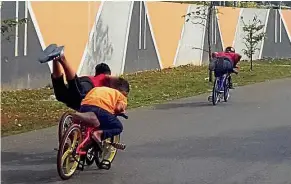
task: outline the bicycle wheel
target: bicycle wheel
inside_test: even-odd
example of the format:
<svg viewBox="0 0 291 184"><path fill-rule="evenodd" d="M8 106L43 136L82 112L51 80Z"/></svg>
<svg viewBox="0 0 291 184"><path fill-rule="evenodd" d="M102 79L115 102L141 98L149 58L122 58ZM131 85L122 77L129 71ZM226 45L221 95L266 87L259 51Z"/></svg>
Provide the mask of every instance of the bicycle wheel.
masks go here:
<svg viewBox="0 0 291 184"><path fill-rule="evenodd" d="M72 124L72 117L71 113L67 111L67 112L64 113L61 118L58 125L58 132L59 144L61 141L63 136L66 131Z"/></svg>
<svg viewBox="0 0 291 184"><path fill-rule="evenodd" d="M76 150L78 146L83 140L83 139L80 127L78 125L74 124L67 130L63 138L59 147L57 158L57 170L60 177L64 180L66 180L72 177L76 170L78 166L80 159L80 155L76 155Z"/></svg>
<svg viewBox="0 0 291 184"><path fill-rule="evenodd" d="M100 162L102 162L102 160L106 160L110 162L111 163L113 162L117 154L117 149L111 145L113 144L111 143L120 143L120 135L116 135L116 136L107 139L103 141L102 150L103 150L102 152L98 152L97 156L96 154L95 162L98 168L100 168Z"/></svg>
<svg viewBox="0 0 291 184"><path fill-rule="evenodd" d="M230 94L229 96L229 85L228 76L225 80L224 85L224 101L227 102L229 98Z"/></svg>
<svg viewBox="0 0 291 184"><path fill-rule="evenodd" d="M215 105L218 103L219 99L218 88L217 90L218 86L218 78L215 78L214 84L212 92L212 104Z"/></svg>

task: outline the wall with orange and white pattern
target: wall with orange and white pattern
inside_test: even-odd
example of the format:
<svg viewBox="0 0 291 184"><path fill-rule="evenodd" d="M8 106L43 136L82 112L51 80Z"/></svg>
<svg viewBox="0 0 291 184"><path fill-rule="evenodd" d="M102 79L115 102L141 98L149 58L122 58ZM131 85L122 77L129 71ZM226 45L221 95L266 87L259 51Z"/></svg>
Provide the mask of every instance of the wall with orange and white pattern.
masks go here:
<svg viewBox="0 0 291 184"><path fill-rule="evenodd" d="M52 43L65 46L65 54L68 60L79 75L94 75L94 66L99 63L104 62L110 66L114 75L133 72L179 66L189 64L200 65L208 63L207 42L208 37L205 26L185 21L184 15L194 11L201 6L165 2L127 1L115 2L105 1L93 2L89 1L71 2L59 2L51 1L43 2L3 2L1 15L3 19L16 17L21 18L28 17L29 23L25 25L21 25L11 31L17 35L8 41L1 39L1 62L2 88L7 89L36 88L50 83L51 63L47 65L42 65L37 62L38 55L47 46ZM218 7L218 14L213 16L210 26L210 43L213 51L220 51L229 46L235 47L240 54L245 47L242 41L244 34L241 16L246 23L256 14L265 26L263 31L267 34L267 38L260 42L253 58L274 57L287 58L291 57L290 31L291 27L291 10L277 10ZM201 21L206 25L206 20Z"/></svg>

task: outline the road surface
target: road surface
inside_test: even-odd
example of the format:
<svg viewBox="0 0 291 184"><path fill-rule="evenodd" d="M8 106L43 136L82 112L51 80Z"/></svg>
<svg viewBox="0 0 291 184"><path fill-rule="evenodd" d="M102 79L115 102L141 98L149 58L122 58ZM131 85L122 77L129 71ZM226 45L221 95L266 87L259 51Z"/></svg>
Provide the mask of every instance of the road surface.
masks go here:
<svg viewBox="0 0 291 184"><path fill-rule="evenodd" d="M285 79L237 88L232 93L232 99L227 103L220 104L214 107L207 102L207 94L195 97L174 101L169 103L147 108L136 109L129 112L130 119L124 122L125 130L123 134L123 140L127 145L127 150L119 152L110 171L98 170L94 165L67 181L61 181L56 170L56 153L53 149L57 147L57 131L56 127L9 137L2 138L2 184L44 184L48 183L93 184L99 183L106 184L188 184L255 184L259 183L282 184L291 183L291 79Z"/></svg>

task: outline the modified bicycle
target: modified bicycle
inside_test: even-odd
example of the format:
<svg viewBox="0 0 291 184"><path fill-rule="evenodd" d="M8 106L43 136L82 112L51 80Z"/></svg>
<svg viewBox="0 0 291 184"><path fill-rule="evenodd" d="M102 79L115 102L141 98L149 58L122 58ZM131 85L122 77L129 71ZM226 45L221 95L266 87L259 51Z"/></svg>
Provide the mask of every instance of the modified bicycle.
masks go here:
<svg viewBox="0 0 291 184"><path fill-rule="evenodd" d="M109 170L114 159L117 153L117 149L125 149L125 145L120 143L120 135L115 136L104 140L98 145L92 138L92 133L97 129L84 124L83 125L82 121L78 122L73 122L73 114L65 113L63 117L71 120L71 124L64 132L60 142L57 157L57 168L59 176L64 180L71 178L77 169L84 170L84 166L89 165L93 165L94 161L99 169L104 169ZM120 114L116 116L120 116L128 120L128 116L124 114Z"/></svg>
<svg viewBox="0 0 291 184"><path fill-rule="evenodd" d="M227 102L230 96L229 89L230 91L229 84L229 78L230 74L225 74L219 77L215 77L214 85L213 86L212 95L208 97L208 101L211 101L213 105L215 105L223 99L224 99L225 102Z"/></svg>

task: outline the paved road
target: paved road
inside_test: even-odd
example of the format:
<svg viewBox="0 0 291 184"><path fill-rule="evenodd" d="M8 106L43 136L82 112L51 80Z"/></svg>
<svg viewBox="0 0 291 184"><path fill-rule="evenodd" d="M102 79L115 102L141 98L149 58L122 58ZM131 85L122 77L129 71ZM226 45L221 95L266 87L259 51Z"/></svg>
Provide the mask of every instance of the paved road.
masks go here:
<svg viewBox="0 0 291 184"><path fill-rule="evenodd" d="M284 184L291 183L291 79L281 80L238 88L233 92L231 102L214 107L206 102L206 95L180 100L146 109L137 109L129 113L130 120L124 121L125 131L123 135L123 140L128 146L126 151L119 153L110 171L97 170L94 166L77 175L69 181L61 181L56 171L56 153L53 149L57 146L56 127L51 128L40 131L23 134L2 139L2 183L8 184L33 183L39 184L52 183L68 183L73 184L77 183L132 184L187 184L226 184L257 183Z"/></svg>

